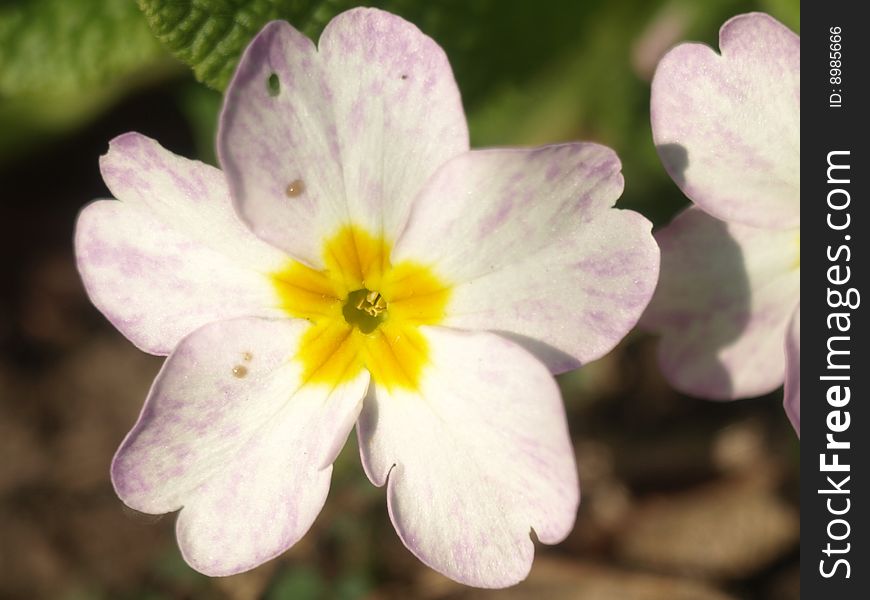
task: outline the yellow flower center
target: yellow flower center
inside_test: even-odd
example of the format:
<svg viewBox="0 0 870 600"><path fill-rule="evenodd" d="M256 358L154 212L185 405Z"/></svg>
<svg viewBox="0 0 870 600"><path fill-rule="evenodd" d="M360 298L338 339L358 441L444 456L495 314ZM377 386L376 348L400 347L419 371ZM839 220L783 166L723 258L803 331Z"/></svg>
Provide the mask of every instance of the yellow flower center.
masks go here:
<svg viewBox="0 0 870 600"><path fill-rule="evenodd" d="M353 378L365 367L377 383L389 388L399 387L417 389L423 369L428 362L429 352L426 340L418 330L418 326L436 324L443 319L451 289L427 266L407 261L394 265L390 261L391 244L382 237L375 237L351 224L342 228L325 242L323 249L324 270L319 271L294 261L271 276L283 309L291 316L308 320L313 324L303 336L296 359L303 364L303 377L308 382L335 385Z"/></svg>

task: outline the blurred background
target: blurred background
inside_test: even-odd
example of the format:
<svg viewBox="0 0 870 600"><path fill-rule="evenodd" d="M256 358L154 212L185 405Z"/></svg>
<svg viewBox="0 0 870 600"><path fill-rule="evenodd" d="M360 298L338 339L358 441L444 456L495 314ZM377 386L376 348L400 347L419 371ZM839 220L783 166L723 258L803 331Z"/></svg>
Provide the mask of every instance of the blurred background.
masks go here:
<svg viewBox="0 0 870 600"><path fill-rule="evenodd" d="M558 547L541 547L529 580L510 590L487 592L462 587L425 568L404 549L388 522L383 489L374 488L363 475L353 435L337 462L330 496L311 532L289 552L249 573L213 580L195 573L182 562L173 537L174 516L152 517L126 509L113 493L107 471L114 451L135 420L162 359L138 352L89 305L77 274L71 247L76 213L93 198L109 197L96 164L111 138L130 129L151 136L176 153L215 164L214 139L222 88L233 65L192 44L191 33L167 28L161 19L178 11L203 24L209 10L231 13L244 4L249 28L276 14L294 16L294 24L315 37L332 15L357 3L347 0L141 0L0 0L0 598L201 599L508 598L622 600L790 599L799 597L799 444L782 410L782 391L757 399L719 404L683 396L671 389L656 370L655 339L636 331L609 356L560 378L576 448L583 498L575 531ZM375 3L407 17L442 45L451 59L467 111L474 146L529 145L581 139L613 146L623 160L626 189L619 205L639 211L661 226L688 202L659 166L648 124L649 81L658 58L678 41L697 40L716 46L718 27L733 14L755 10L767 11L799 33L799 0L657 0L561 1L481 0L426 2L387 0Z"/></svg>

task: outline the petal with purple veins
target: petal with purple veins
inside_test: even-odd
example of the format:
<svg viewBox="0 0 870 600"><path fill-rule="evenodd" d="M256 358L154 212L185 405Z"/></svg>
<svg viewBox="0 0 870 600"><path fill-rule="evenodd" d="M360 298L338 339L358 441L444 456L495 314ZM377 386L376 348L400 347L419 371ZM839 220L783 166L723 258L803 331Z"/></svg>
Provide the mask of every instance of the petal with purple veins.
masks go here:
<svg viewBox="0 0 870 600"><path fill-rule="evenodd" d="M459 94L447 59L440 47L411 24L393 15L374 9L354 9L338 16L326 26L317 49L310 40L283 21L270 23L250 44L226 93L218 141L219 154L239 212L257 234L313 267L323 267L321 239L334 234L339 227L350 223L393 240L404 225L410 203L431 173L447 159L468 149L468 135Z"/></svg>
<svg viewBox="0 0 870 600"><path fill-rule="evenodd" d="M338 386L304 384L301 364L294 359L301 336L309 325L301 321L253 319L239 319L209 324L185 338L167 360L153 386L140 417L118 451L112 465L112 480L119 497L130 507L153 515L181 509L177 524L178 541L184 557L194 568L208 575L227 575L251 569L291 547L309 528L325 502L333 463L359 413L368 383L367 372Z"/></svg>
<svg viewBox="0 0 870 600"><path fill-rule="evenodd" d="M651 224L637 213L612 208L624 188L618 157L609 149L599 145L576 143L525 150L489 150L469 152L450 161L436 173L414 205L409 224L394 250L394 260L411 260L428 265L453 286L443 325L472 330L491 330L511 337L535 354L557 373L605 355L636 323L653 292L658 273L658 250L651 233Z"/></svg>
<svg viewBox="0 0 870 600"><path fill-rule="evenodd" d="M210 321L250 315L271 316L278 314L275 292L265 272L279 269L286 261L286 255L258 239L235 216L223 174L213 167L176 156L145 136L131 132L112 140L109 151L101 160L103 178L119 200L96 201L83 209L76 224L75 243L77 265L91 300L123 334L145 351L167 355L182 337Z"/></svg>
<svg viewBox="0 0 870 600"><path fill-rule="evenodd" d="M800 271L798 267L798 230L770 231L720 221L691 206L655 235L662 252L661 276L654 296L641 321L642 325L662 335L659 351L660 364L667 379L680 391L715 400L762 395L782 385L785 370L782 343L789 317L800 299Z"/></svg>
<svg viewBox="0 0 870 600"><path fill-rule="evenodd" d="M373 388L367 396L357 429L363 463L369 477L377 486L386 484L390 516L403 543L426 564L460 582L481 587L505 587L526 578L535 552L530 534L532 529L542 543L553 544L562 541L573 528L579 497L576 469L559 390L547 369L522 348L509 340L492 334L423 327L431 352L431 362L418 392Z"/></svg>
<svg viewBox="0 0 870 600"><path fill-rule="evenodd" d="M778 229L798 227L800 216L800 38L769 15L754 13L735 17L722 26L720 33L721 56L706 45L694 43L678 45L660 61L653 80L651 94L651 117L653 137L666 169L688 197L707 212L721 219L752 226Z"/></svg>

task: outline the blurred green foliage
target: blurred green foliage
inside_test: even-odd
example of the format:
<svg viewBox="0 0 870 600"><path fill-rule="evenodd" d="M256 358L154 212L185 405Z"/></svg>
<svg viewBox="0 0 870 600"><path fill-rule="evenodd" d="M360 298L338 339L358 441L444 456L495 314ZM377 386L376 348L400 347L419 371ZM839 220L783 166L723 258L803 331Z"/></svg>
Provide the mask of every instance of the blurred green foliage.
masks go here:
<svg viewBox="0 0 870 600"><path fill-rule="evenodd" d="M626 187L621 206L643 210L656 224L668 218L685 200L665 176L652 144L648 121L649 80L657 55L682 40L699 40L716 46L718 27L733 14L764 9L799 31L799 0L712 0L702 3L685 0L605 0L530 2L523 0L442 0L438 2L395 0L143 0L15 0L0 9L0 161L40 142L46 135L66 131L105 110L119 95L183 70L178 61L189 65L195 78L209 87L193 82L190 76L176 84L179 108L189 121L201 159L214 163L214 139L221 94L247 42L266 21L282 17L316 40L329 18L351 6L366 5L387 9L412 21L444 47L451 61L464 99L474 146L541 144L580 139L600 142L615 148L623 161Z"/></svg>
<svg viewBox="0 0 870 600"><path fill-rule="evenodd" d="M44 139L47 135L70 129L109 106L115 98L133 88L143 86L178 67L150 32L142 15L131 0L15 0L0 4L0 159L20 152Z"/></svg>

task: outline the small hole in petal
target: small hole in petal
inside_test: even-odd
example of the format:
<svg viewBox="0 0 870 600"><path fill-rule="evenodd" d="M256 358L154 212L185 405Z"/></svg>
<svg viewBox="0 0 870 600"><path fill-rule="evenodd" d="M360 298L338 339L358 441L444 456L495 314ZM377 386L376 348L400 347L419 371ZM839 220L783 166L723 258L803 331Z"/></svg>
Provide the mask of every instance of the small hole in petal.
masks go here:
<svg viewBox="0 0 870 600"><path fill-rule="evenodd" d="M237 378L245 378L248 373L248 368L242 365L235 365L232 370L232 374Z"/></svg>
<svg viewBox="0 0 870 600"><path fill-rule="evenodd" d="M270 96L275 97L280 93L280 81L276 73L272 73L269 77L267 81L267 89Z"/></svg>
<svg viewBox="0 0 870 600"><path fill-rule="evenodd" d="M291 197L291 198L300 196L305 190L305 186L304 182L300 179L296 179L287 185L285 192L287 197Z"/></svg>

